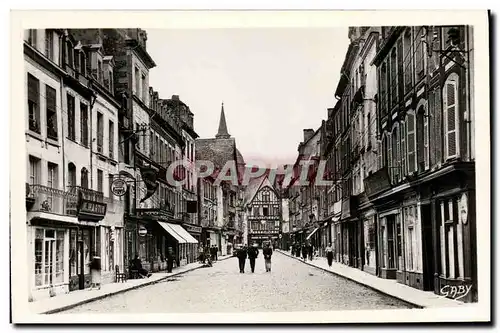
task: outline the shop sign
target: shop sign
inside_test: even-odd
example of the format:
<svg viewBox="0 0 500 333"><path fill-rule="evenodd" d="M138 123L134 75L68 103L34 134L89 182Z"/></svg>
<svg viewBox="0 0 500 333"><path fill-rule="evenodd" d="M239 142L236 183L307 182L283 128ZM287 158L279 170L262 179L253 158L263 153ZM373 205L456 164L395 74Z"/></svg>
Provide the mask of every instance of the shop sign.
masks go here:
<svg viewBox="0 0 500 333"><path fill-rule="evenodd" d="M202 232L202 228L198 226L184 225L185 228L188 232L193 233L200 233Z"/></svg>
<svg viewBox="0 0 500 333"><path fill-rule="evenodd" d="M115 195L120 197L125 195L127 191L127 185L126 181L120 178L118 178L113 181L111 185L111 192Z"/></svg>
<svg viewBox="0 0 500 333"><path fill-rule="evenodd" d="M391 187L387 168L384 167L371 175L364 179L364 184L366 195L369 197L373 195L388 189Z"/></svg>
<svg viewBox="0 0 500 333"><path fill-rule="evenodd" d="M79 215L88 215L103 218L106 214L107 204L105 203L98 202L82 199L80 203L78 211Z"/></svg>

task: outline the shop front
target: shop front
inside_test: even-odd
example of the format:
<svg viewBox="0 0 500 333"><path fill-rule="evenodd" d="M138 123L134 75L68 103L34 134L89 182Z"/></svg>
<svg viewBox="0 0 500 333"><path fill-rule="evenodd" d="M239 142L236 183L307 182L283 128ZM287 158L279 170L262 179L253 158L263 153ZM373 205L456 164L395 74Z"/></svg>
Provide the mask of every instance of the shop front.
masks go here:
<svg viewBox="0 0 500 333"><path fill-rule="evenodd" d="M477 248L476 221L475 164L462 162L450 166L444 169L438 178L434 178L427 188L430 201L429 217L432 225L432 251L434 260L432 263L424 262L424 269L429 266L433 266L433 284L427 286L435 293L442 296L451 297L463 302L478 302L477 281ZM452 293L451 290L463 290L463 293Z"/></svg>
<svg viewBox="0 0 500 333"><path fill-rule="evenodd" d="M340 248L341 252L340 259L343 264L353 267L357 267L360 263L358 260L362 252L362 244L359 240L359 221L357 217L357 206L358 204L356 196L350 196L342 200L342 206L340 224L340 228L342 243Z"/></svg>
<svg viewBox="0 0 500 333"><path fill-rule="evenodd" d="M84 188L77 188L78 198L78 228L71 230L70 235L70 291L89 288L93 284L90 268L90 264L94 257L101 259L101 236L100 223L105 217L107 210L107 204L103 200L103 193Z"/></svg>
<svg viewBox="0 0 500 333"><path fill-rule="evenodd" d="M368 273L375 275L377 274L376 241L376 237L377 233L376 228L376 211L372 203L368 199L365 192L360 195L359 204L359 235L359 243L360 241L362 251L359 255L359 268Z"/></svg>

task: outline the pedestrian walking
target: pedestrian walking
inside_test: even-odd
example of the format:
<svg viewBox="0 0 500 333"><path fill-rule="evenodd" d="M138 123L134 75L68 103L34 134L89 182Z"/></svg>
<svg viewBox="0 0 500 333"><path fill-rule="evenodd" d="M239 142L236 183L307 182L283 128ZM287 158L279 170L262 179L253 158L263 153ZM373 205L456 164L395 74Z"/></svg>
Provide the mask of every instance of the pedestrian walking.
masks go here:
<svg viewBox="0 0 500 333"><path fill-rule="evenodd" d="M308 252L308 248L306 244L305 243L302 247L302 257L305 262L307 260Z"/></svg>
<svg viewBox="0 0 500 333"><path fill-rule="evenodd" d="M308 246L308 250L307 250L310 262L311 260L312 262L313 256L314 248L312 244L309 244Z"/></svg>
<svg viewBox="0 0 500 333"><path fill-rule="evenodd" d="M329 243L327 247L325 249L328 265L331 268L333 260L333 248L331 243Z"/></svg>
<svg viewBox="0 0 500 333"><path fill-rule="evenodd" d="M215 261L219 260L218 259L218 252L219 250L218 246L215 246L214 252L215 254Z"/></svg>
<svg viewBox="0 0 500 333"><path fill-rule="evenodd" d="M168 247L167 250L167 273L172 273L173 265L175 258L175 254L172 247Z"/></svg>
<svg viewBox="0 0 500 333"><path fill-rule="evenodd" d="M271 258L273 251L270 244L268 243L266 243L264 248L263 251L263 252L265 263L266 272L270 272L271 270Z"/></svg>
<svg viewBox="0 0 500 333"><path fill-rule="evenodd" d="M247 251L246 247L240 247L242 248L238 249L237 256L238 257L239 267L240 273L244 273L245 264L247 256Z"/></svg>
<svg viewBox="0 0 500 333"><path fill-rule="evenodd" d="M297 258L300 258L301 254L301 247L300 243L297 243L295 246L295 254Z"/></svg>
<svg viewBox="0 0 500 333"><path fill-rule="evenodd" d="M251 268L251 272L254 273L255 269L255 264L256 258L257 258L259 253L258 248L258 246L255 242L252 247L249 248L247 252L250 263Z"/></svg>

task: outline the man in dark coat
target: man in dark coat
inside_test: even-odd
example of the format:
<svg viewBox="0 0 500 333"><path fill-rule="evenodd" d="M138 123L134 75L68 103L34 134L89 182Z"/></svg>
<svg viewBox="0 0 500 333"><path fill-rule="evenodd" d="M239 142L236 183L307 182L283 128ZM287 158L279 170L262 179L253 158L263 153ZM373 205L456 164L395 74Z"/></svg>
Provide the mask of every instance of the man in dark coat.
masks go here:
<svg viewBox="0 0 500 333"><path fill-rule="evenodd" d="M308 250L309 260L312 261L313 257L314 248L312 244L310 242L308 245Z"/></svg>
<svg viewBox="0 0 500 333"><path fill-rule="evenodd" d="M266 272L270 272L271 270L271 258L273 251L270 244L268 243L266 243L264 247L263 252L265 262Z"/></svg>
<svg viewBox="0 0 500 333"><path fill-rule="evenodd" d="M304 261L306 261L308 254L308 247L305 243L302 247L302 257Z"/></svg>
<svg viewBox="0 0 500 333"><path fill-rule="evenodd" d="M301 244L299 243L298 242L295 246L295 253L296 257L300 258L301 254Z"/></svg>
<svg viewBox="0 0 500 333"><path fill-rule="evenodd" d="M175 259L175 255L172 247L168 247L167 252L166 259L167 257L167 273L172 273L173 265Z"/></svg>
<svg viewBox="0 0 500 333"><path fill-rule="evenodd" d="M257 246L257 244L252 244L254 245L250 247L247 252L250 263L251 268L251 272L254 273L255 267L255 263L256 259L258 256L259 252Z"/></svg>
<svg viewBox="0 0 500 333"><path fill-rule="evenodd" d="M241 247L237 252L237 257L238 257L240 273L244 273L245 263L247 256L247 251L246 247Z"/></svg>

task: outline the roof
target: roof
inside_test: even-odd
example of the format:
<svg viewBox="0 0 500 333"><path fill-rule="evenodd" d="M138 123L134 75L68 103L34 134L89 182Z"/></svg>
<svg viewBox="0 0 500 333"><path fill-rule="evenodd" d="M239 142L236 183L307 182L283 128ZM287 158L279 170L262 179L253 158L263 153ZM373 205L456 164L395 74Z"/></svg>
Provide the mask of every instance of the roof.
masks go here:
<svg viewBox="0 0 500 333"><path fill-rule="evenodd" d="M225 139L230 138L230 134L228 132L227 127L224 110L224 105L222 102L220 119L219 123L218 132L216 135L216 138L223 138Z"/></svg>
<svg viewBox="0 0 500 333"><path fill-rule="evenodd" d="M250 179L249 183L245 189L244 194L244 204L250 204L259 190L265 187L269 187L270 188L277 193L276 189L269 179L269 174L271 173L271 169L267 169L265 173L261 176ZM276 179L277 177L281 175L276 175Z"/></svg>
<svg viewBox="0 0 500 333"><path fill-rule="evenodd" d="M236 154L236 146L234 138L224 139L220 139L212 138L210 139L196 139L195 144L195 154L196 160L207 160L213 162L215 168L221 170L227 161L231 161L235 160Z"/></svg>

